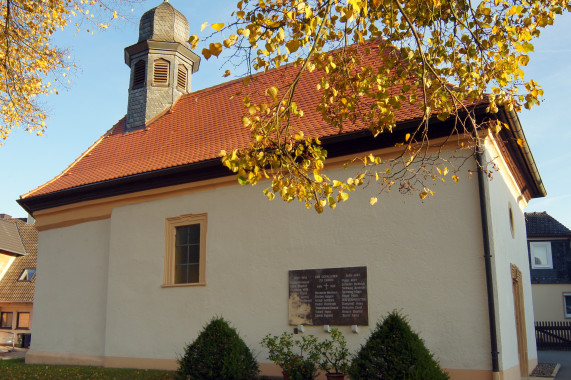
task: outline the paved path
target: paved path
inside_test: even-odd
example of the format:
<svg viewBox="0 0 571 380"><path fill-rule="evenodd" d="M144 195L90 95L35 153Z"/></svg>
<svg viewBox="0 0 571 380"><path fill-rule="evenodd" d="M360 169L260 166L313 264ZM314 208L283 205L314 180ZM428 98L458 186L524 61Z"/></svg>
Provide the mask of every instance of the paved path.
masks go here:
<svg viewBox="0 0 571 380"><path fill-rule="evenodd" d="M8 351L8 349L4 349L0 350L0 360L6 360L20 358L24 358L28 350L20 348L16 348L15 351ZM11 350L11 346L9 349Z"/></svg>
<svg viewBox="0 0 571 380"><path fill-rule="evenodd" d="M538 358L539 362L550 363L560 363L561 367L555 379L558 380L571 380L571 351L538 351Z"/></svg>

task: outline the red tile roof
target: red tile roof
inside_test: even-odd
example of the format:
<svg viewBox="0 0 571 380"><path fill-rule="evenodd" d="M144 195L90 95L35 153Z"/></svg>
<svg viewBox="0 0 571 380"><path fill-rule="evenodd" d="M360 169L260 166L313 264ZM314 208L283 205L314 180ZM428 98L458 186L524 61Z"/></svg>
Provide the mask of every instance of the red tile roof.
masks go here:
<svg viewBox="0 0 571 380"><path fill-rule="evenodd" d="M221 150L230 150L247 146L250 139L250 128L242 126L241 117L246 111L243 104L243 96L234 96L241 91L252 93L263 93L265 89L276 83L287 83L297 71L290 65L279 69L256 75L248 88L244 87L242 80L236 80L185 95L179 99L172 109L158 118L144 129L124 134L125 118L120 121L95 143L80 157L56 178L22 196L27 198L81 186L217 158ZM296 91L295 100L304 111L304 118L293 120L293 124L303 130L306 136L323 137L339 134L339 130L325 124L317 107L321 93L315 90L322 73L315 70L313 73L305 72ZM396 113L397 122L403 122L423 117L418 106L406 103ZM345 125L342 134L368 128L360 122L352 125ZM390 93L395 93L400 89L394 86ZM372 42L368 42L366 46L371 47L377 46ZM366 59L374 59L375 54L371 54Z"/></svg>

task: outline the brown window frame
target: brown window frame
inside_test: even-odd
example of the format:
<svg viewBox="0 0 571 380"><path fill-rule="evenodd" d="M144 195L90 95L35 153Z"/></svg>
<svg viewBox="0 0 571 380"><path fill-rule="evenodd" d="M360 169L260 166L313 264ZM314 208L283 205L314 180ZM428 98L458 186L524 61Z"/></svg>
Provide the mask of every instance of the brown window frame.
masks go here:
<svg viewBox="0 0 571 380"><path fill-rule="evenodd" d="M177 217L167 218L165 224L165 251L164 274L164 282L162 286L163 287L206 286L205 272L206 266L206 247L207 225L207 213L193 214L182 215ZM199 269L199 278L198 282L192 283L175 283L175 261L176 239L176 228L193 225L200 225Z"/></svg>

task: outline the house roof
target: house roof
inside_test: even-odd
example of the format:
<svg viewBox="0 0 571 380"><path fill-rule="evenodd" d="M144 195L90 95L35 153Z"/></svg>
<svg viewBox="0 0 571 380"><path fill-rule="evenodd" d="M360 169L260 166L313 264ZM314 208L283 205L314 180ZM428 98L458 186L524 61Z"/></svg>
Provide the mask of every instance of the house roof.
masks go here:
<svg viewBox="0 0 571 380"><path fill-rule="evenodd" d="M27 254L21 238L20 233L17 226L15 221L10 220L0 220L0 254L2 253L12 255L25 255Z"/></svg>
<svg viewBox="0 0 571 380"><path fill-rule="evenodd" d="M145 184L139 184L143 179L152 176L165 176L167 172L178 173L179 178L164 180L161 186L234 174L222 167L219 156L221 150L229 151L247 146L250 142L250 129L242 125L241 118L247 111L242 100L245 95L252 94L252 102L259 100L266 89L277 84L283 87L298 73L297 68L288 65L281 68L255 75L250 84L245 86L242 78L182 96L172 108L165 111L149 123L145 129L124 134L125 118L121 120L97 141L57 177L22 196L19 202L29 213L39 210L80 201L149 188L160 187L156 178L149 179ZM304 112L303 118L290 121L293 126L302 129L306 136L321 138L330 157L343 152L347 154L390 146L404 139L404 135L384 134L373 140L367 126L360 121L344 124L342 132L327 124L317 109L321 94L316 88L323 73L317 71L305 72L296 89L294 100ZM394 112L399 127L422 119L423 112L417 105L403 102L402 107ZM353 145L353 151L347 151L346 145L338 144L335 149L326 145L327 141L340 141L360 135L361 141ZM379 43L369 40L357 50L361 53L366 48L375 49ZM363 63L375 65L375 54L362 56ZM396 85L388 89L392 96L400 93L402 85ZM541 196L537 185L532 183L531 196ZM525 157L523 166L535 167L535 163ZM119 190L104 192L102 188L112 186ZM363 143L364 138L375 141L375 145ZM485 101L476 105L484 113ZM447 137L452 127L439 133ZM182 170L187 170L185 175L180 174ZM131 187L125 186L130 181ZM73 192L75 197L68 196Z"/></svg>
<svg viewBox="0 0 571 380"><path fill-rule="evenodd" d="M566 227L546 212L534 212L532 213L526 213L525 215L527 235L529 237L571 237L571 230Z"/></svg>
<svg viewBox="0 0 571 380"><path fill-rule="evenodd" d="M0 222L11 223L16 226L23 246L24 246L28 255L24 256L16 257L7 271L0 281L0 302L33 302L34 298L35 277L30 281L19 281L23 271L29 268L35 268L37 259L38 233L33 224L29 224L19 219L1 220Z"/></svg>

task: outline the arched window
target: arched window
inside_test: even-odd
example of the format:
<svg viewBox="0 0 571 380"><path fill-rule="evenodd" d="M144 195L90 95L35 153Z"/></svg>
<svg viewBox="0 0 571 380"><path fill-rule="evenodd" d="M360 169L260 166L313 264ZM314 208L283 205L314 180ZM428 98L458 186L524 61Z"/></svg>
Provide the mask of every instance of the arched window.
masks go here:
<svg viewBox="0 0 571 380"><path fill-rule="evenodd" d="M187 88L187 79L188 71L186 67L182 64L178 64L177 81L177 85L178 89L182 92L186 92Z"/></svg>
<svg viewBox="0 0 571 380"><path fill-rule="evenodd" d="M146 61L144 60L140 60L135 63L134 67L133 84L133 89L139 88L144 86L145 85L146 75Z"/></svg>
<svg viewBox="0 0 571 380"><path fill-rule="evenodd" d="M161 58L154 61L153 86L169 86L169 69L170 63L166 60Z"/></svg>

